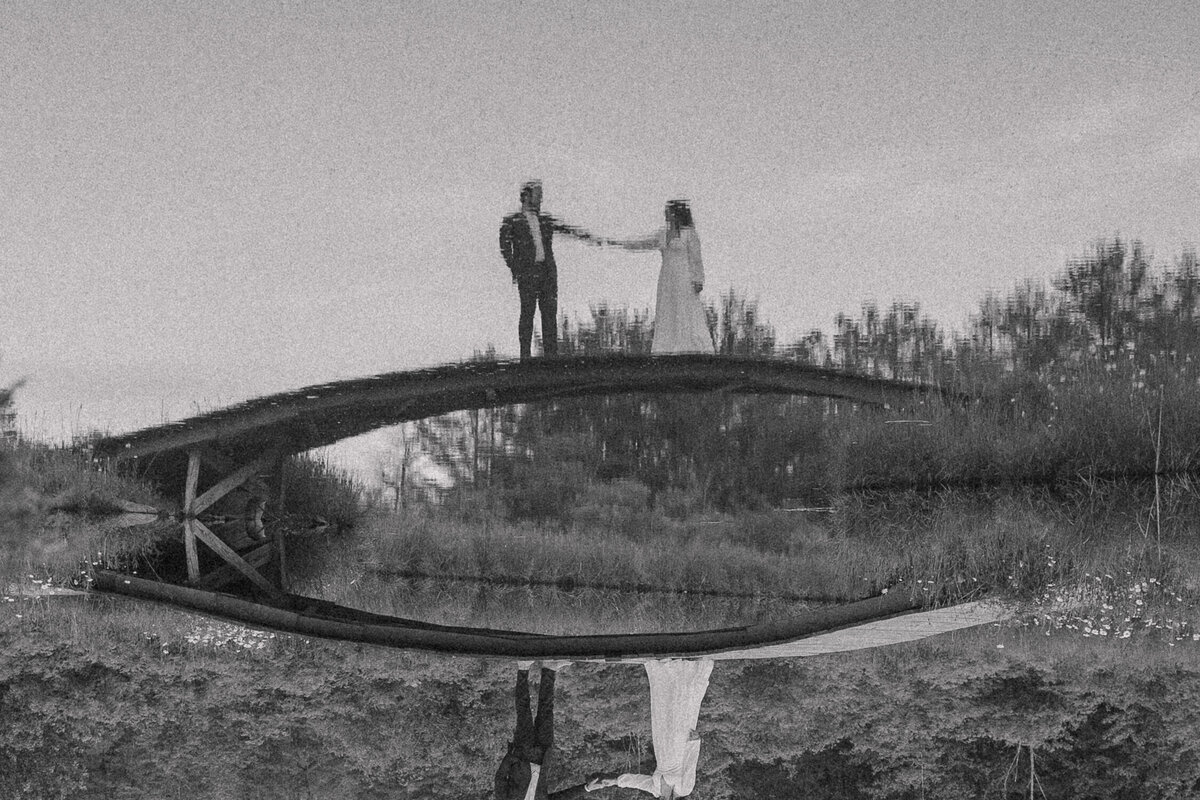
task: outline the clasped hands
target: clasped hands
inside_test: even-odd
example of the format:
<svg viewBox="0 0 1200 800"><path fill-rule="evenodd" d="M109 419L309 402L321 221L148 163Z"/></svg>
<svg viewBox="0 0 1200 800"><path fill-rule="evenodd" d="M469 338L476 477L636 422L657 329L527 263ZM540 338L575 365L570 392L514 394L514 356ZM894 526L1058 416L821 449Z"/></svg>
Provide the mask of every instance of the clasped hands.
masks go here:
<svg viewBox="0 0 1200 800"><path fill-rule="evenodd" d="M598 236L582 229L575 228L572 232L580 239L594 245L603 246L621 246L625 244L624 240L613 239L608 237ZM691 285L696 294L700 294L703 289L703 282L693 281Z"/></svg>
<svg viewBox="0 0 1200 800"><path fill-rule="evenodd" d="M609 776L603 773L594 773L588 776L584 789L589 792L618 785L618 778Z"/></svg>

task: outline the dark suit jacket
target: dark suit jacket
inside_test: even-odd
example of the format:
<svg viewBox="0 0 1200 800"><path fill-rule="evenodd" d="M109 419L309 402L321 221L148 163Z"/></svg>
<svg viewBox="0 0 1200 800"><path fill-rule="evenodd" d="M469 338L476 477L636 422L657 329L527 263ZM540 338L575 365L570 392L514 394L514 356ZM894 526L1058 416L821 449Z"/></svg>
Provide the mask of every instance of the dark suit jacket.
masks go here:
<svg viewBox="0 0 1200 800"><path fill-rule="evenodd" d="M505 217L500 228L499 239L500 251L515 281L530 277L548 278L556 284L557 273L552 244L553 234L557 232L580 235L579 230L543 213L538 214L544 257L541 267L536 263L536 249L532 233L524 212L516 212Z"/></svg>

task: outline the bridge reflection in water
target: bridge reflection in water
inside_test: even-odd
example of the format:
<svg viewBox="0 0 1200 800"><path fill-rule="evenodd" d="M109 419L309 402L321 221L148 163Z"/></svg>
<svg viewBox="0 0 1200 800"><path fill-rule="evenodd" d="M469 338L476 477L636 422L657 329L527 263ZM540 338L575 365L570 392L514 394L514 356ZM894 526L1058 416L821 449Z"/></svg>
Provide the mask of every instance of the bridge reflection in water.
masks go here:
<svg viewBox="0 0 1200 800"><path fill-rule="evenodd" d="M555 636L431 624L353 609L288 593L285 536L264 524L264 508L280 499L283 458L385 426L455 411L562 398L634 392L808 395L883 407L920 404L933 396L962 402L933 387L846 374L781 360L690 354L684 355L579 357L512 362L473 362L326 384L254 400L192 418L101 440L95 446L95 454L127 465L159 485L166 496L181 497L179 507L159 510L180 522L188 578L177 585L97 570L94 585L100 590L132 594L282 630L386 645L482 655L620 658L726 652L792 640L900 614L912 615L925 605L925 598L900 591L850 604L807 611L785 620L703 631L579 636ZM955 623L962 628L976 618L967 613Z"/></svg>

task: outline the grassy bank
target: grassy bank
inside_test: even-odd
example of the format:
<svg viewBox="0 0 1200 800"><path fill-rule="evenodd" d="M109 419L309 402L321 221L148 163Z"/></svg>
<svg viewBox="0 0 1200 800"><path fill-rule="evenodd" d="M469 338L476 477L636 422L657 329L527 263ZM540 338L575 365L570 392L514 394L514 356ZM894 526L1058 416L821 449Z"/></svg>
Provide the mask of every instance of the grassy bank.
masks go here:
<svg viewBox="0 0 1200 800"><path fill-rule="evenodd" d="M139 558L150 557L159 543L172 530L164 522L125 528L112 524L121 512L120 500L165 508L171 505L155 493L153 487L92 461L85 446L55 446L19 439L0 453L0 587L15 582L35 580L62 585L78 584L82 571L94 561L116 568L130 568Z"/></svg>
<svg viewBox="0 0 1200 800"><path fill-rule="evenodd" d="M0 795L18 800L62 797L181 798L485 797L513 726L511 662L457 659L254 631L162 606L112 599L42 600L0 604ZM1028 783L1028 752L1033 748L1038 778L1050 796L1185 798L1200 785L1200 750L1194 743L1194 699L1200 692L1194 647L1171 646L1149 632L1121 641L1043 636L1035 628L986 628L891 648L788 662L723 662L716 665L699 724L703 741L696 793L711 798L806 796L810 798L1021 797L1003 786ZM596 770L630 770L650 738L645 676L637 666L577 664L560 675L556 705L556 737L560 750L550 785L567 785Z"/></svg>

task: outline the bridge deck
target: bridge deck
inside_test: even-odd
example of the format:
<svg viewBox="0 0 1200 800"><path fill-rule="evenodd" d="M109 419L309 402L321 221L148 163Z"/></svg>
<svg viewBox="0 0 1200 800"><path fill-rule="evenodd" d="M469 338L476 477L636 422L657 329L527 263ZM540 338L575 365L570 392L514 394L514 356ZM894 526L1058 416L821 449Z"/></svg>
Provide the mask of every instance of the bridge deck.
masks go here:
<svg viewBox="0 0 1200 800"><path fill-rule="evenodd" d="M695 354L651 356L605 355L510 361L470 362L324 384L256 399L183 420L102 439L95 444L95 455L123 459L178 456L197 446L213 446L240 463L274 445L293 453L328 444L382 427L450 412L567 397L616 393L727 392L745 394L786 394L838 398L864 404L883 405L911 402L914 395L941 394L937 389L910 383L852 375L783 360Z"/></svg>

